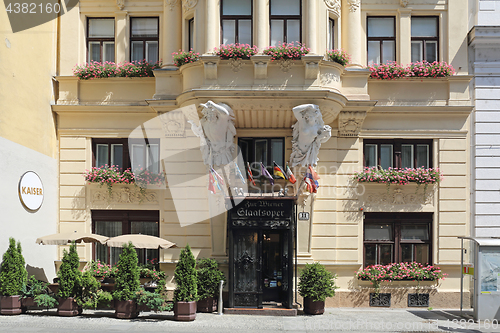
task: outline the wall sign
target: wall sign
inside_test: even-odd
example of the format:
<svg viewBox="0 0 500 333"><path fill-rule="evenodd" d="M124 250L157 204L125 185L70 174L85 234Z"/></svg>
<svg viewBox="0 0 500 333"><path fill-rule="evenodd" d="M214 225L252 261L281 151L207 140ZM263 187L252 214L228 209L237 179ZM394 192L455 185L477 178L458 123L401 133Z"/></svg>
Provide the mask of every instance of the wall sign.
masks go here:
<svg viewBox="0 0 500 333"><path fill-rule="evenodd" d="M298 215L298 219L301 220L309 220L309 212L299 212Z"/></svg>
<svg viewBox="0 0 500 333"><path fill-rule="evenodd" d="M21 202L28 210L33 211L37 211L41 207L43 200L44 196L44 192L43 187L41 180L37 174L33 171L29 171L21 176L19 183L19 195Z"/></svg>

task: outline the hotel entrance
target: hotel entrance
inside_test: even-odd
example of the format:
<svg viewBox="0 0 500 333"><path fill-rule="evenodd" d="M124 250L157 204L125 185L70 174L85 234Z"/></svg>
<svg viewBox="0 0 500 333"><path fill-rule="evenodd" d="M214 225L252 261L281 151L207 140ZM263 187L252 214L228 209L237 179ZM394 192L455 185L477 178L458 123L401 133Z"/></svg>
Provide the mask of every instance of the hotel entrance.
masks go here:
<svg viewBox="0 0 500 333"><path fill-rule="evenodd" d="M248 307L259 308L270 306L292 307L293 285L293 244L295 225L295 206L293 198L281 198L248 198L239 205L231 210L228 215L229 243L229 307Z"/></svg>

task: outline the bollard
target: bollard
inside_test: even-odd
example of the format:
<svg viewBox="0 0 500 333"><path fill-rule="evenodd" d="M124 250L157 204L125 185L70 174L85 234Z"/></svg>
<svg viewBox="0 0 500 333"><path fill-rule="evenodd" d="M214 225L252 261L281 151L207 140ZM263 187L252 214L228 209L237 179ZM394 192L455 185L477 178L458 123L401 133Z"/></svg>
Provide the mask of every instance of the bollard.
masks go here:
<svg viewBox="0 0 500 333"><path fill-rule="evenodd" d="M219 292L218 309L218 315L223 315L223 300L222 293L224 281L222 279L220 282Z"/></svg>

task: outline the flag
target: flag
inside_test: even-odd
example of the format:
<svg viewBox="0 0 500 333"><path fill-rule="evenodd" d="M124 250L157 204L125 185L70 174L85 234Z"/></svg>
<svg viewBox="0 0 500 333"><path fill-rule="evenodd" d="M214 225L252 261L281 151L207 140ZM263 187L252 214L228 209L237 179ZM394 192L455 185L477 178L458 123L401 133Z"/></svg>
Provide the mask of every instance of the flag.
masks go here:
<svg viewBox="0 0 500 333"><path fill-rule="evenodd" d="M311 165L309 165L309 169L312 176L314 180L316 180L320 179L320 178L314 170Z"/></svg>
<svg viewBox="0 0 500 333"><path fill-rule="evenodd" d="M305 181L307 191L311 193L316 193L319 186L319 183L314 178L313 174L308 170L305 175L304 179L304 183Z"/></svg>
<svg viewBox="0 0 500 333"><path fill-rule="evenodd" d="M213 182L218 189L221 190L222 190L221 186L220 186L221 184L224 185L224 182L221 176L211 167L210 168L210 173L212 177L213 181Z"/></svg>
<svg viewBox="0 0 500 333"><path fill-rule="evenodd" d="M290 180L290 183L294 184L296 183L296 179L289 167L287 163L286 168L286 176L288 180L289 182Z"/></svg>
<svg viewBox="0 0 500 333"><path fill-rule="evenodd" d="M250 166L251 165L247 162L248 179L250 183L252 183L255 187L256 185L256 184L253 178L253 176Z"/></svg>
<svg viewBox="0 0 500 333"><path fill-rule="evenodd" d="M269 173L266 168L263 164L264 163L260 162L261 166L261 171L262 175L268 178L272 186L273 184L274 186L274 180L273 178Z"/></svg>
<svg viewBox="0 0 500 333"><path fill-rule="evenodd" d="M214 194L216 193L215 185L213 184L215 184L215 180L213 175L211 171L209 174L209 181L208 190Z"/></svg>
<svg viewBox="0 0 500 333"><path fill-rule="evenodd" d="M237 163L234 161L233 161L235 168L235 174L240 178L244 185L245 183L246 185L246 182Z"/></svg>
<svg viewBox="0 0 500 333"><path fill-rule="evenodd" d="M284 171L283 170L277 163L273 161L274 166L273 169L273 174L275 177L283 179L287 179L287 178Z"/></svg>
<svg viewBox="0 0 500 333"><path fill-rule="evenodd" d="M212 172L214 175L216 179L216 181L222 185L224 185L224 179L211 167L210 167Z"/></svg>

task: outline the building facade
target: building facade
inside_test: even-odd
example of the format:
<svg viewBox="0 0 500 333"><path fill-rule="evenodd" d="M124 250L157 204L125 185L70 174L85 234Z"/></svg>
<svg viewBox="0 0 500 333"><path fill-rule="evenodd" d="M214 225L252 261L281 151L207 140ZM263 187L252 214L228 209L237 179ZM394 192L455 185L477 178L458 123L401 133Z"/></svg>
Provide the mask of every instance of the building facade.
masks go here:
<svg viewBox="0 0 500 333"><path fill-rule="evenodd" d="M472 139L474 148L473 152L472 187L472 196L474 204L472 208L474 223L473 236L480 237L498 237L500 233L500 225L497 220L498 213L497 206L496 190L498 182L497 171L497 161L499 149L497 128L498 116L498 86L499 74L497 69L499 60L497 54L499 39L499 31L498 22L500 11L497 2L479 1L471 1L471 10L475 14L471 23L469 35L470 59L470 69L474 76L472 94L475 108L472 131L474 135Z"/></svg>
<svg viewBox="0 0 500 333"><path fill-rule="evenodd" d="M57 72L56 64L57 34L57 22L53 20L21 32L12 32L7 12L2 10L0 14L0 36L2 44L0 51L1 62L0 67L0 154L1 158L0 171L4 176L4 184L0 190L0 208L4 214L1 220L0 249L2 253L9 247L9 236L21 242L29 273L42 280L51 281L55 276L54 260L56 256L56 248L52 246L43 247L35 243L36 238L57 232L56 226L58 219L58 154L55 117L50 106L55 103L56 90L52 78ZM21 181L27 174L36 175L41 184L37 193L22 193L23 187ZM23 199L33 199L37 204L33 206L26 205Z"/></svg>
<svg viewBox="0 0 500 333"><path fill-rule="evenodd" d="M59 144L59 232L79 230L114 236L123 233L148 233L167 239L182 247L189 243L196 257L215 257L230 277L227 287L229 306L260 306L267 301L289 306L295 301L295 269L318 260L339 276L337 296L327 301L327 306L368 306L370 282L357 280L354 272L367 265L407 261L438 264L449 277L438 284L425 282L433 307L459 306L460 270L460 242L456 237L470 235L469 186L470 111L467 38L467 0L384 1L370 0L247 0L84 1L60 18L58 55L57 102L52 108L57 120L57 137ZM243 191L208 191L210 167L242 186L224 165L232 162L206 162L196 129L202 127L209 100L228 111L229 119L223 133L232 133L229 142L240 149L244 161L272 169L274 160L282 166L289 161L298 183L275 182L289 191L283 197L262 178L258 167L252 168L257 182ZM318 106L322 123L329 125L331 137L321 143L314 168L320 177L318 193L310 194L302 187L306 169L293 163L297 133L291 129L302 121L296 112L306 105ZM161 189L150 186L142 190L132 185L113 185L111 193L104 187L86 183L82 174L93 167L109 164L134 167L134 163L166 175L168 185ZM441 169L444 179L435 186L358 183L352 179L355 172L377 164L382 168L422 166ZM93 60L119 62L144 59L151 61L162 59L165 65L150 77L81 80L73 75L73 66ZM452 64L458 74L441 78L408 78L391 81L371 79L368 64L395 61L403 65L428 58ZM281 42L303 42L311 51L300 60L276 61L260 53L267 47ZM213 54L214 47L239 41L256 45L261 52L246 61L223 60ZM179 248L140 253L142 260L158 255L160 266L171 278L180 252ZM78 246L81 259L114 261L119 251L86 245ZM398 295L391 305L406 306L406 295L418 285L413 282L383 283L383 289ZM171 53L192 48L201 54L200 60L177 68L172 65ZM324 58L326 50L342 48L352 56L347 68ZM278 220L268 218L269 214L281 216ZM170 278L168 288L175 287Z"/></svg>

